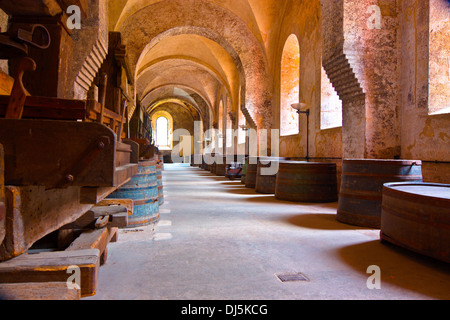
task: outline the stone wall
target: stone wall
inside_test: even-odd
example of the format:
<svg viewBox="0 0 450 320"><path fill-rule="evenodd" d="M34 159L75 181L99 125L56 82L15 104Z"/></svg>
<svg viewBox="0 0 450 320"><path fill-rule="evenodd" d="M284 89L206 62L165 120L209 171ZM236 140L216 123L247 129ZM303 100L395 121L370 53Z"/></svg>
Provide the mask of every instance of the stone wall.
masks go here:
<svg viewBox="0 0 450 320"><path fill-rule="evenodd" d="M401 15L403 23L401 30L401 45L400 54L402 59L401 72L401 84L402 90L401 95L402 117L401 136L402 158L415 159L426 161L424 165L424 177L427 182L450 183L450 114L430 115L429 104L429 58L430 10L428 1L418 0L401 0Z"/></svg>

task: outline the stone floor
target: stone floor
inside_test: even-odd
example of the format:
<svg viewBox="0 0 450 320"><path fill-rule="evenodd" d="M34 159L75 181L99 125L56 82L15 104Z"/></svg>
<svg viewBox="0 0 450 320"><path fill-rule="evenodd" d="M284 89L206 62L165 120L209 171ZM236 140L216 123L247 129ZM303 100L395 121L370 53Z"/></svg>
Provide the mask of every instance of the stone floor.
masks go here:
<svg viewBox="0 0 450 320"><path fill-rule="evenodd" d="M131 300L365 300L405 300L450 299L450 265L390 245L382 244L379 239L379 230L360 228L339 223L335 219L337 203L325 204L302 204L279 201L272 195L257 194L253 189L248 189L238 181L232 181L186 165L166 165L163 176L165 197L165 204L161 207L160 222L155 226L119 230L119 241L108 246L108 262L100 268L97 295L86 299ZM381 273L381 289L369 289L367 283L372 274L367 273L368 267L373 265L378 266ZM302 273L308 281L282 282L276 275Z"/></svg>

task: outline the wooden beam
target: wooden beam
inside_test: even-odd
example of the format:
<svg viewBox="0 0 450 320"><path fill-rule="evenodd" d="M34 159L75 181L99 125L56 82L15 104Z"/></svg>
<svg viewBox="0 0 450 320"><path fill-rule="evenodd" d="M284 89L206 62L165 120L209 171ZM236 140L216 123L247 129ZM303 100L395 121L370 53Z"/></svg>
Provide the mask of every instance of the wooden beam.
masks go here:
<svg viewBox="0 0 450 320"><path fill-rule="evenodd" d="M103 228L101 229L93 230L89 230L82 233L65 251L72 251L90 249L98 249L102 255L111 240L118 231L118 228Z"/></svg>
<svg viewBox="0 0 450 320"><path fill-rule="evenodd" d="M72 229L76 230L95 229L95 224L97 219L104 216L109 216L108 223L109 227L127 227L128 208L121 206L96 206L91 209L75 221L62 227L62 229Z"/></svg>
<svg viewBox="0 0 450 320"><path fill-rule="evenodd" d="M111 242L117 242L118 228L113 228L107 227L101 229L93 230L89 230L82 233L65 251L72 251L90 249L98 249L100 252L100 265L106 264L107 258L107 245Z"/></svg>
<svg viewBox="0 0 450 320"><path fill-rule="evenodd" d="M50 301L57 300L80 300L81 296L81 291L75 288L69 289L66 282L50 282L48 283L22 283L0 284L0 299L5 300L39 300L41 301L46 300Z"/></svg>
<svg viewBox="0 0 450 320"><path fill-rule="evenodd" d="M3 147L0 143L0 244L2 243L6 233L6 199L5 195L4 176L4 156Z"/></svg>
<svg viewBox="0 0 450 320"><path fill-rule="evenodd" d="M85 297L95 295L97 286L100 255L99 249L90 249L88 250L45 252L37 254L24 254L11 260L0 263L0 283L19 283L30 282L37 283L60 282L67 283L72 274L67 272L69 268L76 266L80 272L80 279L81 297Z"/></svg>
<svg viewBox="0 0 450 320"><path fill-rule="evenodd" d="M79 198L80 188L75 187L71 187L64 189L58 189L46 190L45 187L14 187L8 186L5 188L6 194L6 201L5 236L4 240L0 245L0 261L7 260L19 256L28 250L33 244L47 235L76 220L89 210L93 206L89 204L79 204Z"/></svg>
<svg viewBox="0 0 450 320"><path fill-rule="evenodd" d="M25 119L41 119L64 120L84 120L86 117L86 101L60 99L44 97L40 97L26 96L24 103L24 108L22 118ZM10 97L5 95L0 95L0 117L4 117L6 113L6 108Z"/></svg>
<svg viewBox="0 0 450 320"><path fill-rule="evenodd" d="M104 199L97 204L98 206L102 206L119 205L127 208L128 212L128 215L133 215L134 209L134 203L133 199Z"/></svg>
<svg viewBox="0 0 450 320"><path fill-rule="evenodd" d="M116 149L117 144L114 132L101 124L88 122L41 120L30 120L0 119L0 144L3 144L5 152L5 184L22 186L31 185L39 185L49 188L75 186L84 187L115 187L136 174L138 169L137 164L132 164L130 168L126 167L116 168L115 160L120 152Z"/></svg>

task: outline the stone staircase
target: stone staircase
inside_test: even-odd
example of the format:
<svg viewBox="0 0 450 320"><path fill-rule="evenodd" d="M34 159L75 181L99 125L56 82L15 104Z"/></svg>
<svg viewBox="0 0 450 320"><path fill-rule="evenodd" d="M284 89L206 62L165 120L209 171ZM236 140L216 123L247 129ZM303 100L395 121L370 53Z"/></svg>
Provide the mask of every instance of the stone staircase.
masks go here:
<svg viewBox="0 0 450 320"><path fill-rule="evenodd" d="M358 99L363 99L365 95L361 85L358 80L351 66L350 61L342 49L326 61L323 61L323 66L332 84L340 98L344 103L352 101Z"/></svg>

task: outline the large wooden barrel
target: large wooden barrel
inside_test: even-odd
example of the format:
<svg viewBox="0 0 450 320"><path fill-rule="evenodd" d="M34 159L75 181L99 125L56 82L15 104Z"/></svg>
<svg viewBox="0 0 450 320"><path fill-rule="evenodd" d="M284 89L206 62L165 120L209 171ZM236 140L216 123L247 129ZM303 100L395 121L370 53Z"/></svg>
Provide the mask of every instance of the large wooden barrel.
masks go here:
<svg viewBox="0 0 450 320"><path fill-rule="evenodd" d="M241 183L245 185L246 184L246 180L247 164L247 160L248 159L244 160L244 162L242 166Z"/></svg>
<svg viewBox="0 0 450 320"><path fill-rule="evenodd" d="M225 156L220 156L220 158L218 157L217 159L215 173L218 176L225 176L227 172L227 157Z"/></svg>
<svg viewBox="0 0 450 320"><path fill-rule="evenodd" d="M423 183L390 183L384 185L383 190L381 222L381 239L404 248L450 263L450 185Z"/></svg>
<svg viewBox="0 0 450 320"><path fill-rule="evenodd" d="M248 188L254 188L256 187L257 169L259 157L249 157L247 163L246 167L246 171L245 186Z"/></svg>
<svg viewBox="0 0 450 320"><path fill-rule="evenodd" d="M164 190L162 178L163 164L164 163L160 163L156 165L157 177L157 184L158 200L159 206L163 205L164 203L164 193L163 188Z"/></svg>
<svg viewBox="0 0 450 320"><path fill-rule="evenodd" d="M158 189L157 176L157 161L141 161L138 166L138 174L132 177L129 182L107 197L111 199L129 199L133 200L134 206L132 215L128 217L128 228L133 228L139 226L144 226L158 221L159 217Z"/></svg>
<svg viewBox="0 0 450 320"><path fill-rule="evenodd" d="M262 158L258 161L257 170L257 174L255 187L255 191L259 193L266 194L275 194L276 186L276 180L280 161L284 161L288 160L287 158L273 157L268 157L266 158ZM273 168L270 170L274 170L273 174L264 174L263 169L267 169L269 168Z"/></svg>
<svg viewBox="0 0 450 320"><path fill-rule="evenodd" d="M421 161L407 160L384 160L362 159L345 159L343 162L341 183L337 216L337 220L347 224L371 228L380 228L383 184L391 182L423 182Z"/></svg>
<svg viewBox="0 0 450 320"><path fill-rule="evenodd" d="M280 161L278 174L276 180L276 184L275 197L280 200L310 203L324 203L334 202L338 201L336 163L309 162L295 161Z"/></svg>

